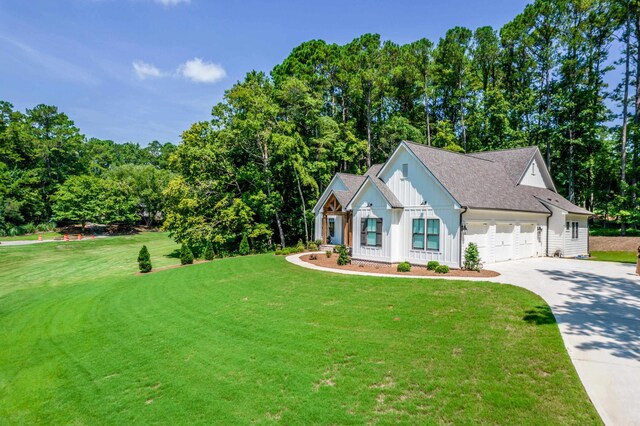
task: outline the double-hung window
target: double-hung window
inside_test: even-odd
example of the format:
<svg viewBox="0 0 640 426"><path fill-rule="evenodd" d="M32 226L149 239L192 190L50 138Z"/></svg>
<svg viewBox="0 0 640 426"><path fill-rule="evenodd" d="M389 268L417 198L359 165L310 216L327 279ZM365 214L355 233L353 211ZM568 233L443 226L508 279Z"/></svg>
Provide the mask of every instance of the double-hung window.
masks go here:
<svg viewBox="0 0 640 426"><path fill-rule="evenodd" d="M365 218L361 220L361 246L382 247L382 218Z"/></svg>
<svg viewBox="0 0 640 426"><path fill-rule="evenodd" d="M440 219L428 219L426 220L421 218L419 219L413 219L412 224L412 249L417 250L425 250L423 249L439 251L440 235ZM425 227L425 222L426 224L426 230Z"/></svg>
<svg viewBox="0 0 640 426"><path fill-rule="evenodd" d="M425 247L425 219L413 219L412 230L412 249L419 250L423 250Z"/></svg>
<svg viewBox="0 0 640 426"><path fill-rule="evenodd" d="M440 234L440 219L427 219L427 243L426 245L428 250L439 250Z"/></svg>
<svg viewBox="0 0 640 426"><path fill-rule="evenodd" d="M572 222L571 231L572 231L571 238L574 239L578 239L579 237L579 223L577 222Z"/></svg>

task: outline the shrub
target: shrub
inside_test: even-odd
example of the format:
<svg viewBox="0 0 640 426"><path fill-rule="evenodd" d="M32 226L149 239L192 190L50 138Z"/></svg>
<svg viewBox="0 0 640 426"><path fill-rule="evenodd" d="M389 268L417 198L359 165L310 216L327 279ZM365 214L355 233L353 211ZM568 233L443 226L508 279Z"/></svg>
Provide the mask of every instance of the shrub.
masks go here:
<svg viewBox="0 0 640 426"><path fill-rule="evenodd" d="M314 240L313 242L316 246L320 247L322 244L322 240L318 239L319 240Z"/></svg>
<svg viewBox="0 0 640 426"><path fill-rule="evenodd" d="M249 254L250 250L248 239L246 233L244 233L239 248L239 254L244 256Z"/></svg>
<svg viewBox="0 0 640 426"><path fill-rule="evenodd" d="M281 255L283 254L282 250L278 249L276 250L275 251L275 255Z"/></svg>
<svg viewBox="0 0 640 426"><path fill-rule="evenodd" d="M397 272L410 272L411 268L411 264L408 262L405 261L400 263L397 266Z"/></svg>
<svg viewBox="0 0 640 426"><path fill-rule="evenodd" d="M435 272L441 274L445 274L449 272L450 270L450 268L446 265L439 265L435 268Z"/></svg>
<svg viewBox="0 0 640 426"><path fill-rule="evenodd" d="M296 246L295 245L296 251L297 252L304 252L305 250L305 246L302 241L303 240L299 240Z"/></svg>
<svg viewBox="0 0 640 426"><path fill-rule="evenodd" d="M193 264L194 258L193 254L191 250L188 245L184 244L182 244L180 252L180 256L181 264L184 265L189 264Z"/></svg>
<svg viewBox="0 0 640 426"><path fill-rule="evenodd" d="M207 243L204 249L203 256L205 260L209 261L213 260L215 256L215 252L211 243Z"/></svg>
<svg viewBox="0 0 640 426"><path fill-rule="evenodd" d="M339 255L337 260L337 264L342 266L351 263L351 259L348 253L348 251L345 245L341 245L340 247L339 245L338 251Z"/></svg>
<svg viewBox="0 0 640 426"><path fill-rule="evenodd" d="M32 223L28 223L24 225L22 225L22 233L27 234L31 234L35 232L36 232L36 226Z"/></svg>
<svg viewBox="0 0 640 426"><path fill-rule="evenodd" d="M434 270L439 266L439 262L437 261L432 261L434 260L427 262L427 269L430 270Z"/></svg>
<svg viewBox="0 0 640 426"><path fill-rule="evenodd" d="M480 271L480 260L478 248L475 243L470 243L465 250L464 257L464 262L463 267L465 270Z"/></svg>
<svg viewBox="0 0 640 426"><path fill-rule="evenodd" d="M333 253L332 250L326 250L326 256L327 258L331 258Z"/></svg>
<svg viewBox="0 0 640 426"><path fill-rule="evenodd" d="M314 254L310 254L309 259L310 260L317 260L317 254L313 253Z"/></svg>
<svg viewBox="0 0 640 426"><path fill-rule="evenodd" d="M318 246L313 242L309 242L307 246L307 249L311 251L316 251L318 250Z"/></svg>
<svg viewBox="0 0 640 426"><path fill-rule="evenodd" d="M145 273L152 271L152 265L150 259L150 254L146 246L147 245L143 245L140 251L137 259L139 267L140 272Z"/></svg>

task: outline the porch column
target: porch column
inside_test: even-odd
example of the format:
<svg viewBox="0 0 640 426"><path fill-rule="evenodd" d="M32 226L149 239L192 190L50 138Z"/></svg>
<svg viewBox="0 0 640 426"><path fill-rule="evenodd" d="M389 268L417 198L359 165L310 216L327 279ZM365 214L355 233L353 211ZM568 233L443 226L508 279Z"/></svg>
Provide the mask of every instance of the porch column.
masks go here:
<svg viewBox="0 0 640 426"><path fill-rule="evenodd" d="M322 223L322 241L323 245L326 245L327 243L327 216L325 212L323 212Z"/></svg>
<svg viewBox="0 0 640 426"><path fill-rule="evenodd" d="M346 247L347 246L349 245L348 236L348 224L349 222L348 217L348 213L346 213L342 215L343 221L343 243Z"/></svg>

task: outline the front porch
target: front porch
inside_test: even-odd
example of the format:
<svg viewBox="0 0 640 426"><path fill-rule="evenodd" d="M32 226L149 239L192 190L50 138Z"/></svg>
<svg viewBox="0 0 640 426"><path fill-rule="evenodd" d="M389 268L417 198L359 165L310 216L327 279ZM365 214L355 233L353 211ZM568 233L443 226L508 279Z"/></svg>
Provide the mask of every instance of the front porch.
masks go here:
<svg viewBox="0 0 640 426"><path fill-rule="evenodd" d="M333 250L333 246L342 245L351 246L352 242L352 211L344 211L343 207L333 193L324 205L322 211L322 241L321 250Z"/></svg>

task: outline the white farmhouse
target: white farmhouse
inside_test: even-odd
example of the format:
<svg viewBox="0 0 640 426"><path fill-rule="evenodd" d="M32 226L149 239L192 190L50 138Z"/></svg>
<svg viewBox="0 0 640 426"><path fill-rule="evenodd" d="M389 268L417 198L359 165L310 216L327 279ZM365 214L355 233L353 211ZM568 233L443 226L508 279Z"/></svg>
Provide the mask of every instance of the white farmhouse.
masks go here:
<svg viewBox="0 0 640 426"><path fill-rule="evenodd" d="M592 213L570 202L558 194L538 148L533 147L465 154L456 153L410 142L401 142L385 164L372 166L363 176L341 173L336 174L314 207L315 221L315 235L323 240L323 244L344 244L351 247L353 260L389 263L405 261L423 266L430 259L455 268L461 267L465 247L472 242L478 245L482 262L487 263L541 256L558 256L571 257L588 254L588 218Z"/></svg>

